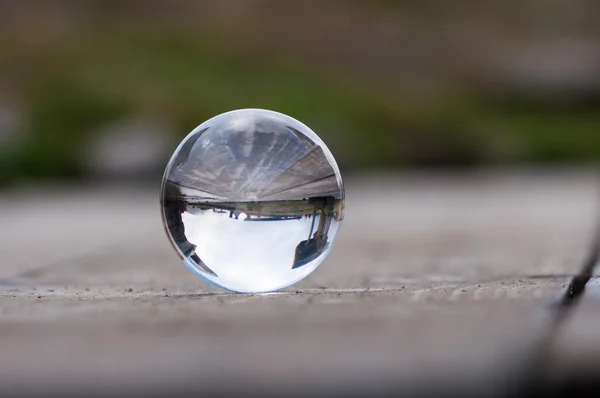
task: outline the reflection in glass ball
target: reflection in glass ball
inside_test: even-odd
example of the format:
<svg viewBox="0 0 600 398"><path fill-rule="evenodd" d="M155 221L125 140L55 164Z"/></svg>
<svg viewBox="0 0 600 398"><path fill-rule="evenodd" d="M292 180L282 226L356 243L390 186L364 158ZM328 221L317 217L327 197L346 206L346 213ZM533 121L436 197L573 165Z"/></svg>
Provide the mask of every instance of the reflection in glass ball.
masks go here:
<svg viewBox="0 0 600 398"><path fill-rule="evenodd" d="M163 221L170 240L189 268L210 282L232 291L252 293L273 291L294 284L314 271L328 254L339 232L344 212L344 190L339 169L331 153L319 137L305 125L292 118L277 112L257 109L244 109L228 112L214 117L200 125L183 140L167 165L162 185L161 200Z"/></svg>

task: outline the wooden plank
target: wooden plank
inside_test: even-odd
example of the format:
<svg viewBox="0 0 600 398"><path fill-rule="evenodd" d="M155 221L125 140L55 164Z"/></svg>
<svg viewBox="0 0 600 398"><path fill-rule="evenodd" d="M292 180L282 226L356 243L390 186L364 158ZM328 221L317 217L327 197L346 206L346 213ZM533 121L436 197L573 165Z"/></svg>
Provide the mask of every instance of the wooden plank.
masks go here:
<svg viewBox="0 0 600 398"><path fill-rule="evenodd" d="M115 187L15 190L0 194L1 274L0 330L2 334L0 377L4 391L31 392L28 388L96 388L100 391L154 391L158 388L194 390L227 388L257 391L357 391L361 388L426 388L434 380L447 380L439 385L483 389L501 385L523 360L546 326L546 305L558 296L584 256L592 230L596 203L592 176L583 173L516 174L486 173L468 176L410 175L347 177L346 216L339 241L324 264L305 280L281 293L266 295L225 294L194 276L179 261L162 230L156 189Z"/></svg>

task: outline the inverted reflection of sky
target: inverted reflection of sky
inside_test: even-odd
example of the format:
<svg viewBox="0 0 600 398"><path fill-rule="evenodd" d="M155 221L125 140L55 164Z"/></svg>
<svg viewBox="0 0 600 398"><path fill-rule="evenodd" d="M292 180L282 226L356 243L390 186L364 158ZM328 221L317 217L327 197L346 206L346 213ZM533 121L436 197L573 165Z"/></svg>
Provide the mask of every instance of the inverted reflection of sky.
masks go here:
<svg viewBox="0 0 600 398"><path fill-rule="evenodd" d="M302 241L308 239L311 226L313 220L308 218L272 221L252 221L230 218L228 213L215 213L211 211L199 211L195 214L184 212L182 218L188 241L197 246L196 252L206 265L218 275L217 283L237 291L274 290L293 283L309 274L323 260L322 254L314 263L292 270L296 246ZM315 220L314 234L318 225L319 215Z"/></svg>

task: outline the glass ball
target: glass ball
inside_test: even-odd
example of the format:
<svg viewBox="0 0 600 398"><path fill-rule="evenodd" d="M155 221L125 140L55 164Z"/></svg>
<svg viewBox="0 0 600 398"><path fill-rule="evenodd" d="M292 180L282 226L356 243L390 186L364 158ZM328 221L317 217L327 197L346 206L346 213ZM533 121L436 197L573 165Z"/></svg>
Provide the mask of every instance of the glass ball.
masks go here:
<svg viewBox="0 0 600 398"><path fill-rule="evenodd" d="M169 161L163 179L161 194L162 218L168 237L188 268L201 277L218 286L235 292L254 293L274 291L294 284L313 272L328 255L339 233L344 214L344 190L340 172L332 154L321 139L309 128L297 120L277 112L258 109L243 109L229 112L213 117L196 128L182 141Z"/></svg>

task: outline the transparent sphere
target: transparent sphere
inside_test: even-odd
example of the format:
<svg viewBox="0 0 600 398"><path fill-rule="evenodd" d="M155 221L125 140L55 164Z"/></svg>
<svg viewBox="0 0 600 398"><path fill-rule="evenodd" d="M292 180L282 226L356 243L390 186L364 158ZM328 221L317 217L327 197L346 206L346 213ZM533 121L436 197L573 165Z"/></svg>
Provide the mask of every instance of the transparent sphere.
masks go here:
<svg viewBox="0 0 600 398"><path fill-rule="evenodd" d="M329 253L339 232L344 212L344 190L339 169L331 153L321 139L310 129L299 121L280 113L257 109L244 109L228 112L214 117L200 125L185 138L173 154L164 174L161 196L162 215L166 231L173 245L188 267L195 273L218 286L237 292L268 292L289 286L299 281L316 269Z"/></svg>

